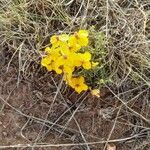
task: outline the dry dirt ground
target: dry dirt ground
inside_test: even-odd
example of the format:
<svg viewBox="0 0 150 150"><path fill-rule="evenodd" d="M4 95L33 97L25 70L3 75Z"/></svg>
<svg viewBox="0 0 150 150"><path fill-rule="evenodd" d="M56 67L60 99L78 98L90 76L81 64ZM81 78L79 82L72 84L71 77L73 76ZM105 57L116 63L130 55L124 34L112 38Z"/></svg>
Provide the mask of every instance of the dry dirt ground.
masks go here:
<svg viewBox="0 0 150 150"><path fill-rule="evenodd" d="M67 91L65 85L62 86L60 91L55 82L58 78L49 73L41 76L36 72L33 73L34 80L30 81L23 80L17 85L17 71L14 66L10 66L8 71L5 67L1 69L0 84L1 82L0 91L0 148L11 149L25 149L25 150L29 149L58 150L62 149L71 150L83 150L87 149L96 150L102 150L106 148L107 142L114 143L117 147L118 150L150 150L149 132L150 128L148 120L150 117L150 111L148 103L141 101L145 98L148 101L150 94L148 90L144 87L139 86L132 89L132 98L128 96L128 92L131 91L128 87L121 87L120 89L116 89L115 93L123 93L123 97L121 95L117 97L105 87L101 91L101 98L95 98L87 93L82 94L78 96L73 91L69 91L70 95L66 95ZM129 97L130 101L125 101L125 105L121 103L121 99ZM8 147L17 144L22 144L17 148ZM143 88L144 94L142 93L138 94L138 90ZM47 147L48 144L54 146ZM61 84L61 79L59 83Z"/></svg>

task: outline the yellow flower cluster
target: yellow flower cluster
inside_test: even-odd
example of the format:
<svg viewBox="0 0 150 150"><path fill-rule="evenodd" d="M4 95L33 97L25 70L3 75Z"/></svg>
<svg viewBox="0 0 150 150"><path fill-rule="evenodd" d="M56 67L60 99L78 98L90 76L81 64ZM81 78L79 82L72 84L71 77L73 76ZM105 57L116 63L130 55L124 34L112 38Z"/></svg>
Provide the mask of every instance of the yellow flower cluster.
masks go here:
<svg viewBox="0 0 150 150"><path fill-rule="evenodd" d="M86 51L83 53L79 52L79 51L82 47L87 46L89 42L88 37L88 31L86 30L79 30L79 31L71 35L64 34L58 35L53 35L50 40L50 42L52 46L50 47L46 47L45 51L47 54L46 56L42 58L41 63L42 66L46 67L48 71L54 71L58 74L62 74L64 75L64 79L68 85L70 85L75 91L79 93L88 89L88 87L85 82L85 80L83 76L75 77L73 77L73 72L79 67L87 70L92 68L92 67L97 65L97 63L92 62L91 59L91 54L87 51Z"/></svg>

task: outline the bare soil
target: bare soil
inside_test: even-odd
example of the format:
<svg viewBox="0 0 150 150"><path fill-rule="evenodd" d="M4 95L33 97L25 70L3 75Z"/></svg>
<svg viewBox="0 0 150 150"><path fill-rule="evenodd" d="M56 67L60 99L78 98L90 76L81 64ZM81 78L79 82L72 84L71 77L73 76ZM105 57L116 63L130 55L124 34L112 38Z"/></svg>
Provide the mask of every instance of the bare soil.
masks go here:
<svg viewBox="0 0 150 150"><path fill-rule="evenodd" d="M103 150L107 141L116 145L119 150L142 150L140 149L149 150L150 148L148 135L149 133L149 124L129 110L106 88L102 88L100 98L96 98L87 93L79 95L71 91L67 91L65 85L61 85L63 86L55 99L57 89L55 83L50 79L59 80L50 73L41 78L35 72L34 76L35 80L29 81L23 80L17 84L18 79L17 72L12 65L9 70L3 69L1 71L0 84L1 82L0 91L0 146L8 146L20 144L28 144L32 145L31 147L17 148L20 149L34 149L53 150L58 149L75 150L83 150L87 149L96 150ZM150 119L150 110L147 104L142 103L143 98L139 96L129 102L129 106L135 111L144 116L145 118ZM54 147L45 147L44 144L54 144ZM78 145L78 143L91 143L87 146L86 144L82 145ZM149 91L146 91L145 97L149 95ZM133 91L133 95L137 95L136 91ZM77 145L69 146L70 143L75 144ZM14 149L7 147L1 147L7 149ZM40 147L37 145L39 144L44 145ZM69 144L64 146L60 144Z"/></svg>

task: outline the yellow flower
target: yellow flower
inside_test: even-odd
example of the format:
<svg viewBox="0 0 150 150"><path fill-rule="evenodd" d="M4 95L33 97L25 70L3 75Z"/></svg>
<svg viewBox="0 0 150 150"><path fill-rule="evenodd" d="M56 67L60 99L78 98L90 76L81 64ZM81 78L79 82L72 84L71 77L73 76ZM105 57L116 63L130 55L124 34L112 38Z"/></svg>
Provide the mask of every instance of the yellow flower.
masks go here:
<svg viewBox="0 0 150 150"><path fill-rule="evenodd" d="M73 74L76 68L78 67L82 67L85 69L90 69L90 68L95 66L99 64L91 61L91 55L89 52L81 53L77 53L83 46L87 46L88 44L88 31L86 30L79 30L79 31L75 33L76 34L70 36L66 34L57 35L53 35L50 39L50 43L53 45L51 47L47 47L46 46L45 51L47 55L41 60L41 65L47 68L48 71L52 71L53 70L58 74L63 74L64 76L63 80L75 90L76 92L81 93L82 91L86 91L89 87L86 85L84 77L80 76L81 77L73 77Z"/></svg>
<svg viewBox="0 0 150 150"><path fill-rule="evenodd" d="M88 31L86 30L79 30L79 32L77 32L73 35L70 36L68 42L70 46L74 46L74 49L76 46L76 50L74 51L78 51L82 46L87 46L88 44Z"/></svg>
<svg viewBox="0 0 150 150"><path fill-rule="evenodd" d="M69 82L69 85L73 88L74 88L76 92L81 93L82 91L86 91L88 88L88 86L84 83L85 81L84 77L81 76L77 78L71 78Z"/></svg>
<svg viewBox="0 0 150 150"><path fill-rule="evenodd" d="M62 51L64 51L64 50L69 52L74 53L80 49L82 47L78 45L77 47L77 44L73 44L72 46L69 42L67 43L61 43L61 45L60 46Z"/></svg>
<svg viewBox="0 0 150 150"><path fill-rule="evenodd" d="M46 53L50 53L51 52L51 48L50 47L46 47L45 50Z"/></svg>
<svg viewBox="0 0 150 150"><path fill-rule="evenodd" d="M59 62L55 62L53 69L57 74L61 74L63 71L63 64L64 64L62 60L61 62L57 63Z"/></svg>
<svg viewBox="0 0 150 150"><path fill-rule="evenodd" d="M61 55L60 59L63 61L64 61L64 65L72 67L75 67L75 64L74 64L76 60L77 54L73 52L71 52L67 49L63 49L60 51Z"/></svg>
<svg viewBox="0 0 150 150"><path fill-rule="evenodd" d="M62 44L67 42L69 39L69 35L65 34L61 34L63 35L60 35L56 36L58 35L53 35L50 39L50 43L53 45L51 46L55 48L61 46Z"/></svg>
<svg viewBox="0 0 150 150"><path fill-rule="evenodd" d="M68 76L66 77L71 77L74 70L74 67L69 64L69 61L67 65L67 62L63 61L63 59L59 58L57 62L55 62L54 67L55 72L58 74L64 73L64 74Z"/></svg>
<svg viewBox="0 0 150 150"><path fill-rule="evenodd" d="M79 51L81 48L82 47L78 44L76 44L72 45L68 44L69 48L70 51L75 52Z"/></svg>
<svg viewBox="0 0 150 150"><path fill-rule="evenodd" d="M72 34L69 38L68 42L68 46L70 51L75 52L79 51L81 49L81 45L79 45L77 40L75 36L73 35Z"/></svg>
<svg viewBox="0 0 150 150"><path fill-rule="evenodd" d="M42 57L41 64L42 66L46 66L51 63L52 59L50 54L49 56L47 56L43 58Z"/></svg>
<svg viewBox="0 0 150 150"><path fill-rule="evenodd" d="M91 93L93 96L100 97L100 90L98 89L94 89L90 91L92 92Z"/></svg>
<svg viewBox="0 0 150 150"><path fill-rule="evenodd" d="M80 36L83 37L88 37L89 33L88 34L88 30L79 30L79 32L77 33L80 38Z"/></svg>
<svg viewBox="0 0 150 150"><path fill-rule="evenodd" d="M83 68L89 70L87 69L91 69L91 61L90 63L91 58L91 54L88 52L84 52L86 53L81 54L83 53L78 53L78 55L77 60L75 65L78 66L82 66Z"/></svg>
<svg viewBox="0 0 150 150"><path fill-rule="evenodd" d="M54 69L58 75L59 74L60 74L64 72L70 74L72 69L74 69L73 64L73 57L72 59L73 54L68 51L70 50L65 49L67 50L63 49L65 50L60 50L60 55L55 61Z"/></svg>
<svg viewBox="0 0 150 150"><path fill-rule="evenodd" d="M65 65L63 69L64 77L64 82L65 80L68 85L69 83L69 82L72 77L73 71L74 71L74 67L66 66Z"/></svg>
<svg viewBox="0 0 150 150"><path fill-rule="evenodd" d="M92 62L92 67L96 67L99 63L97 62Z"/></svg>
<svg viewBox="0 0 150 150"><path fill-rule="evenodd" d="M68 75L67 76L67 77L71 77L74 70L74 68L75 67L71 66L65 65L67 66L64 66L63 70L64 74Z"/></svg>
<svg viewBox="0 0 150 150"><path fill-rule="evenodd" d="M53 63L54 63L52 58L50 54L49 56L47 56L43 58L42 57L41 64L42 66L46 67L48 71L52 71L53 69Z"/></svg>
<svg viewBox="0 0 150 150"><path fill-rule="evenodd" d="M57 35L53 35L50 39L50 43L53 44L57 44L55 43L59 42L59 37Z"/></svg>
<svg viewBox="0 0 150 150"><path fill-rule="evenodd" d="M44 50L48 50L48 55L42 58L41 63L42 66L46 67L48 71L52 71L53 70L56 63L56 60L61 56L58 49L49 49L49 47Z"/></svg>
<svg viewBox="0 0 150 150"><path fill-rule="evenodd" d="M46 47L45 50L45 52L49 55L50 54L54 56L52 57L56 57L53 55L59 55L59 53L60 49L52 46L50 49L50 47Z"/></svg>
<svg viewBox="0 0 150 150"><path fill-rule="evenodd" d="M76 39L78 44L82 46L87 46L89 41L88 40L88 31L86 30L79 30L79 32L75 33L75 37Z"/></svg>
<svg viewBox="0 0 150 150"><path fill-rule="evenodd" d="M62 35L58 35L60 36L58 37L61 42L67 42L69 39L69 35L65 34L60 34Z"/></svg>

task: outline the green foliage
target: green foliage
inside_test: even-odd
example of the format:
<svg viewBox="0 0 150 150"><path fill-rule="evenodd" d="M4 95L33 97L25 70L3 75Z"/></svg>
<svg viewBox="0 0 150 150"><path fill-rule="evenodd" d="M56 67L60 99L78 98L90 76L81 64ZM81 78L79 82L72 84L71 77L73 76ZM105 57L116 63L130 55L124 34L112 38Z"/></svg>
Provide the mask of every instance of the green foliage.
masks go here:
<svg viewBox="0 0 150 150"><path fill-rule="evenodd" d="M104 33L100 31L96 31L94 27L91 27L89 30L90 34L89 35L90 43L88 48L93 57L92 59L94 59L91 61L97 62L100 64L94 68L93 68L89 71L80 72L80 74L84 74L84 75L86 78L88 84L93 88L99 87L105 85L103 84L111 83L112 81L110 77L110 74L108 60L108 53L109 53L106 47L107 41L107 40Z"/></svg>

